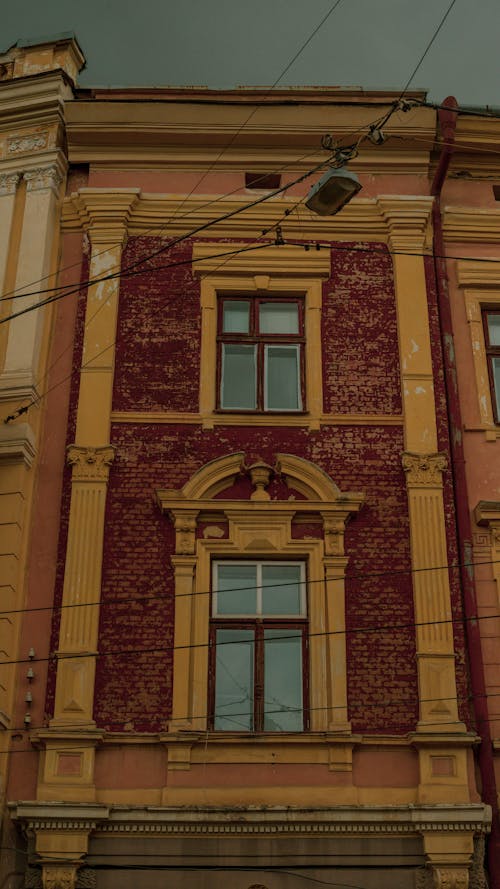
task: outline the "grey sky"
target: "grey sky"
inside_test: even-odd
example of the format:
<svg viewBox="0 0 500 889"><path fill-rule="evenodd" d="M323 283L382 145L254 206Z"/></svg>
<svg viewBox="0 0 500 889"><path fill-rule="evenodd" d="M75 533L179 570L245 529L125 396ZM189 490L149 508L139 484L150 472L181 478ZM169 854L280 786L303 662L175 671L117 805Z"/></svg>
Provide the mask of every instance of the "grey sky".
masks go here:
<svg viewBox="0 0 500 889"><path fill-rule="evenodd" d="M134 86L205 85L211 87L257 86L272 85L333 4L334 0L145 0L20 0L8 3L4 0L0 21L0 47L5 49L17 41L70 30L75 32L87 58L87 66L80 76L80 86ZM450 0L343 0L278 85L346 85L402 90L449 5ZM438 101L453 93L461 104L500 105L499 74L500 0L457 0L411 86L429 89L431 98Z"/></svg>

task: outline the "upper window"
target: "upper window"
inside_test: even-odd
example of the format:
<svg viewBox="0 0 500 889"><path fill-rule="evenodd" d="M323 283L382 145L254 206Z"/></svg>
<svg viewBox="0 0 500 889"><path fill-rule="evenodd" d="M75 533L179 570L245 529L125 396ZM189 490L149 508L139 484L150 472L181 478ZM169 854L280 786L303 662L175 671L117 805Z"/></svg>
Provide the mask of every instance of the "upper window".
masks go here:
<svg viewBox="0 0 500 889"><path fill-rule="evenodd" d="M500 310L483 310L483 320L486 351L494 417L497 424L500 423Z"/></svg>
<svg viewBox="0 0 500 889"><path fill-rule="evenodd" d="M304 318L303 313L303 299L297 298L221 297L219 301L218 330L219 367L218 393L218 405L220 409L236 411L303 411Z"/></svg>
<svg viewBox="0 0 500 889"><path fill-rule="evenodd" d="M209 707L212 727L216 730L297 732L305 729L307 611L304 562L255 562L225 561L214 563L210 644L211 656L209 694Z"/></svg>

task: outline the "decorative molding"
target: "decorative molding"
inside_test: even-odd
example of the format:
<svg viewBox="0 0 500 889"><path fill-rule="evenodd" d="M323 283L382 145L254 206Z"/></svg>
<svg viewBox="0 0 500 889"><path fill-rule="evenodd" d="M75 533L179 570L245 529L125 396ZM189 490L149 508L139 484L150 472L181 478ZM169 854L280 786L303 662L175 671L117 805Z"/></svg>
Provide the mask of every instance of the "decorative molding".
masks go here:
<svg viewBox="0 0 500 889"><path fill-rule="evenodd" d="M0 429L0 464L24 462L27 467L31 467L37 453L35 436L33 431L28 423L17 423L12 425L1 424Z"/></svg>
<svg viewBox="0 0 500 889"><path fill-rule="evenodd" d="M195 243L192 248L193 272L201 274L231 275L240 273L248 274L250 266L254 277L254 289L269 289L270 278L266 276L281 274L311 277L315 276L329 278L331 271L331 254L329 250L307 250L303 247L288 245L276 246L272 243L265 249L261 249L262 244L257 245L255 255L248 249L249 245L245 243L223 244L219 241L211 243ZM245 252L235 256L211 258L225 250L245 250ZM265 281L260 279L259 275L266 275Z"/></svg>
<svg viewBox="0 0 500 889"><path fill-rule="evenodd" d="M433 883L434 889L468 889L469 883L469 871L468 867L457 867L453 868L445 867L433 867Z"/></svg>
<svg viewBox="0 0 500 889"><path fill-rule="evenodd" d="M310 662L312 731L348 731L346 675L344 580L348 560L343 556L345 527L349 518L360 510L365 498L363 493L341 492L329 476L310 461L287 454L277 454L274 468L260 460L247 467L243 453L238 452L214 460L199 469L180 490L158 490L157 499L161 509L175 521L177 551L171 562L175 572L175 608L172 729L205 730L207 718L196 716L206 710L208 666L209 597L200 594L193 604L193 596L206 592L211 587L211 563L213 558L240 558L244 555L309 559L311 586L309 602ZM292 536L292 518L300 512L319 515L328 528L327 541L320 539L295 540ZM217 497L242 473L249 473L256 489L250 499L224 499ZM195 539L197 519L204 514L228 524L227 537ZM270 500L265 489L273 472L281 475L288 487L299 492L305 499Z"/></svg>
<svg viewBox="0 0 500 889"><path fill-rule="evenodd" d="M193 412L159 411L112 411L111 416L111 422L123 424L202 424L203 420L201 414ZM319 419L320 426L343 426L347 425L364 426L404 426L404 419L403 415L369 414L322 414ZM214 426L248 425L248 414L237 413L225 414L212 414L211 421ZM282 418L271 415L255 415L251 417L252 426L272 426L281 425ZM310 426L310 420L308 414L297 416L287 416L285 420L287 426Z"/></svg>
<svg viewBox="0 0 500 889"><path fill-rule="evenodd" d="M445 207L444 211L443 230L445 242L464 242L498 243L500 239L500 211L497 207L487 208ZM453 260L453 255L447 258Z"/></svg>
<svg viewBox="0 0 500 889"><path fill-rule="evenodd" d="M17 186L21 178L21 174L17 172L12 173L8 173L0 174L0 196L9 195L14 194L17 188Z"/></svg>
<svg viewBox="0 0 500 889"><path fill-rule="evenodd" d="M24 153L39 150L47 147L48 133L40 133L38 134L33 134L17 137L12 137L7 140L7 150L9 154Z"/></svg>
<svg viewBox="0 0 500 889"><path fill-rule="evenodd" d="M43 889L75 889L76 883L77 869L75 865L65 866L42 863L42 869Z"/></svg>
<svg viewBox="0 0 500 889"><path fill-rule="evenodd" d="M471 832L478 835L490 833L491 811L489 806L478 803L451 805L420 805L372 806L344 805L312 810L277 805L271 809L231 807L172 807L168 806L140 808L56 802L9 803L12 818L31 830L65 831L90 831L97 830L101 833L153 834L162 833L181 835L229 833L236 834L336 833L341 834L377 833L396 834L442 833L453 834Z"/></svg>
<svg viewBox="0 0 500 889"><path fill-rule="evenodd" d="M407 479L408 486L417 487L427 487L431 488L442 487L442 474L447 468L447 455L444 453L428 454L415 454L407 452L402 454L402 463Z"/></svg>
<svg viewBox="0 0 500 889"><path fill-rule="evenodd" d="M500 287L500 262L496 261L480 260L467 260L459 259L456 268L458 285L464 287ZM488 294L485 298L489 298Z"/></svg>
<svg viewBox="0 0 500 889"><path fill-rule="evenodd" d="M27 184L27 188L28 192L51 188L57 193L60 186L64 178L58 165L52 163L51 165L30 170L23 173L23 177Z"/></svg>
<svg viewBox="0 0 500 889"><path fill-rule="evenodd" d="M79 482L86 481L94 482L99 481L107 481L109 474L109 469L113 462L115 453L115 449L111 446L97 447L83 447L75 445L70 445L67 449L67 461L73 470L72 479Z"/></svg>
<svg viewBox="0 0 500 889"><path fill-rule="evenodd" d="M409 196L379 196L378 205L389 230L389 246L396 251L415 253L421 253L429 243L430 233L430 217L433 201L433 197Z"/></svg>

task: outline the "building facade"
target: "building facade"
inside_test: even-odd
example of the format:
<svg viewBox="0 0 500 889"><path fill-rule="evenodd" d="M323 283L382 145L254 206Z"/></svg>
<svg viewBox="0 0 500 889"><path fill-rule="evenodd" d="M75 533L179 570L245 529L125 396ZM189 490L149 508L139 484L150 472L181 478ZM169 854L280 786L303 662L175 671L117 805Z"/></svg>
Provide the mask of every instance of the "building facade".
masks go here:
<svg viewBox="0 0 500 889"><path fill-rule="evenodd" d="M460 556L439 310L439 284L432 258L432 171L439 154L435 111L415 104L390 117L383 146L364 141L353 164L364 191L335 217L317 217L302 203L325 152L318 147L325 132L347 145L391 110L396 94L341 91L78 90L64 99L64 123L69 169L60 214L59 274L48 382L38 396L47 417L26 567L34 582L19 620L22 643L34 658L18 665L16 703L7 792L12 869L25 873L26 886L218 886L227 875L238 888L302 886L304 881L362 887L483 887L484 848L491 822L477 770L478 729L460 573ZM450 209L444 235L452 243L459 228ZM5 425L18 431L24 414Z"/></svg>

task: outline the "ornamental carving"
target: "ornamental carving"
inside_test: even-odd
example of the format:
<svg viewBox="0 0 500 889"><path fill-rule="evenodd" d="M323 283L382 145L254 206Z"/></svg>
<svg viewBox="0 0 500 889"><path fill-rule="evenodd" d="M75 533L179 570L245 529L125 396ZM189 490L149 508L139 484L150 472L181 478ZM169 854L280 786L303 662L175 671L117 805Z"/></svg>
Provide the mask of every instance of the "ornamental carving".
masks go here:
<svg viewBox="0 0 500 889"><path fill-rule="evenodd" d="M447 458L446 454L442 453L429 454L425 455L406 452L402 456L402 463L404 471L407 473L407 484L411 486L428 487L441 487L442 483L442 473L447 467Z"/></svg>
<svg viewBox="0 0 500 889"><path fill-rule="evenodd" d="M331 556L344 554L344 541L345 527L347 519L347 515L338 514L332 517L323 515L324 531L324 536L325 554Z"/></svg>
<svg viewBox="0 0 500 889"><path fill-rule="evenodd" d="M255 489L250 498L252 500L265 501L270 499L269 493L265 490L270 483L271 477L275 470L269 465L260 459L250 466L242 465L242 471L245 472L250 476L251 482Z"/></svg>
<svg viewBox="0 0 500 889"><path fill-rule="evenodd" d="M114 459L114 448L111 446L97 447L81 447L74 445L70 445L67 450L67 460L73 471L72 477L74 481L107 481L109 474L109 468Z"/></svg>
<svg viewBox="0 0 500 889"><path fill-rule="evenodd" d="M19 137L11 138L8 142L8 153L18 153L38 150L46 147L48 135L44 133L42 134L35 134Z"/></svg>
<svg viewBox="0 0 500 889"><path fill-rule="evenodd" d="M434 889L468 889L469 881L469 873L468 868L449 868L433 867L433 873Z"/></svg>
<svg viewBox="0 0 500 889"><path fill-rule="evenodd" d="M21 177L19 173L12 173L8 174L0 174L0 195L6 195L15 193L18 183Z"/></svg>
<svg viewBox="0 0 500 889"><path fill-rule="evenodd" d="M76 880L77 872L76 867L69 866L63 866L43 865L43 889L76 889Z"/></svg>
<svg viewBox="0 0 500 889"><path fill-rule="evenodd" d="M36 169L28 171L23 174L26 182L28 191L32 191L51 188L57 190L59 186L63 181L63 177L60 171L55 164L50 166Z"/></svg>
<svg viewBox="0 0 500 889"><path fill-rule="evenodd" d="M181 555L189 555L193 554L195 549L196 514L182 514L175 517L174 523L176 535L176 554Z"/></svg>

